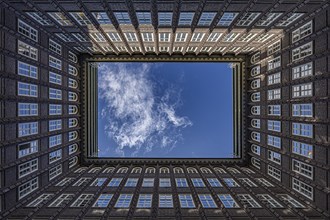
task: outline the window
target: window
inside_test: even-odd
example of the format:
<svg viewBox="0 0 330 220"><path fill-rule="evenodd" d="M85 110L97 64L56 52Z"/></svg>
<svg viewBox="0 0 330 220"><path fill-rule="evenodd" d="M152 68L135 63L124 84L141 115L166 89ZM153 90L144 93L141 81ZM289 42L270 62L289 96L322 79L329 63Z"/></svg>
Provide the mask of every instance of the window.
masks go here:
<svg viewBox="0 0 330 220"><path fill-rule="evenodd" d="M57 84L61 85L62 83L62 76L53 72L49 72L49 82L56 84Z"/></svg>
<svg viewBox="0 0 330 220"><path fill-rule="evenodd" d="M130 205L133 195L131 194L120 194L120 195L115 205L115 208L128 208Z"/></svg>
<svg viewBox="0 0 330 220"><path fill-rule="evenodd" d="M272 59L268 61L268 71L272 70L281 66L281 56L279 56L277 57Z"/></svg>
<svg viewBox="0 0 330 220"><path fill-rule="evenodd" d="M281 165L281 154L273 151L268 150L268 160L273 161L273 162L278 164Z"/></svg>
<svg viewBox="0 0 330 220"><path fill-rule="evenodd" d="M45 26L45 25L49 26L54 24L48 19L44 17L46 16L43 16L41 12L26 12L26 14L27 14L36 21L40 24Z"/></svg>
<svg viewBox="0 0 330 220"><path fill-rule="evenodd" d="M179 187L188 187L188 186L187 182L185 178L178 178L174 179L176 180L176 186Z"/></svg>
<svg viewBox="0 0 330 220"><path fill-rule="evenodd" d="M69 168L71 168L75 166L78 162L78 157L76 156L72 157L69 159Z"/></svg>
<svg viewBox="0 0 330 220"><path fill-rule="evenodd" d="M18 166L18 175L19 173L18 177L21 178L34 172L38 170L38 159L35 159L31 160L27 162L23 163Z"/></svg>
<svg viewBox="0 0 330 220"><path fill-rule="evenodd" d="M237 196L242 204L243 204L244 207L249 208L261 208L260 204L256 202L254 198L252 198L252 196L248 194L237 194Z"/></svg>
<svg viewBox="0 0 330 220"><path fill-rule="evenodd" d="M270 183L270 182L263 178L256 178L255 180L260 184L264 186L265 187L274 187L274 185Z"/></svg>
<svg viewBox="0 0 330 220"><path fill-rule="evenodd" d="M252 77L256 76L260 74L260 65L258 65L254 67L251 69L251 75Z"/></svg>
<svg viewBox="0 0 330 220"><path fill-rule="evenodd" d="M69 178L67 177L63 179L58 182L55 186L64 186L68 184L69 183L71 183L74 178Z"/></svg>
<svg viewBox="0 0 330 220"><path fill-rule="evenodd" d="M68 55L68 59L73 62L76 63L78 62L78 59L76 55L70 51L69 51Z"/></svg>
<svg viewBox="0 0 330 220"><path fill-rule="evenodd" d="M152 194L140 194L139 197L137 204L137 208L151 208L152 198Z"/></svg>
<svg viewBox="0 0 330 220"><path fill-rule="evenodd" d="M18 126L18 137L22 137L31 135L38 134L38 122L30 122L26 123L19 123Z"/></svg>
<svg viewBox="0 0 330 220"><path fill-rule="evenodd" d="M238 39L239 42L248 42L252 40L257 34L252 33L249 33L245 34Z"/></svg>
<svg viewBox="0 0 330 220"><path fill-rule="evenodd" d="M159 33L159 38L160 42L169 42L170 40L170 35L172 35L168 32L161 32L163 33Z"/></svg>
<svg viewBox="0 0 330 220"><path fill-rule="evenodd" d="M90 178L83 177L81 178L75 182L72 186L80 186L84 185L92 179Z"/></svg>
<svg viewBox="0 0 330 220"><path fill-rule="evenodd" d="M205 185L202 179L200 178L193 178L192 180L191 178L194 187L205 187Z"/></svg>
<svg viewBox="0 0 330 220"><path fill-rule="evenodd" d="M35 48L27 44L20 41L18 41L18 54L19 54L32 59L34 60L38 60L38 49Z"/></svg>
<svg viewBox="0 0 330 220"><path fill-rule="evenodd" d="M51 198L54 194L44 193L41 195L33 201L26 206L27 207L36 207L43 203L43 204L50 200Z"/></svg>
<svg viewBox="0 0 330 220"><path fill-rule="evenodd" d="M279 116L281 115L281 105L268 105L267 107L267 111L268 115Z"/></svg>
<svg viewBox="0 0 330 220"><path fill-rule="evenodd" d="M281 138L279 137L274 136L270 135L268 135L267 138L267 144L274 147L279 148L281 148Z"/></svg>
<svg viewBox="0 0 330 220"><path fill-rule="evenodd" d="M93 207L103 208L107 207L113 195L114 194L100 194L100 195L94 204Z"/></svg>
<svg viewBox="0 0 330 220"><path fill-rule="evenodd" d="M62 70L62 61L56 58L49 55L49 66L57 69Z"/></svg>
<svg viewBox="0 0 330 220"><path fill-rule="evenodd" d="M102 186L106 180L106 178L96 178L91 184L90 186Z"/></svg>
<svg viewBox="0 0 330 220"><path fill-rule="evenodd" d="M142 187L153 187L154 185L154 179L152 178L144 178L143 180Z"/></svg>
<svg viewBox="0 0 330 220"><path fill-rule="evenodd" d="M268 130L277 132L281 132L281 121L268 120L267 123L268 121L267 126L268 124Z"/></svg>
<svg viewBox="0 0 330 220"><path fill-rule="evenodd" d="M111 20L109 18L106 12L94 12L92 13L94 17L98 22L101 25L111 24Z"/></svg>
<svg viewBox="0 0 330 220"><path fill-rule="evenodd" d="M219 181L218 179L214 178L208 178L207 180L212 187L222 187L222 185Z"/></svg>
<svg viewBox="0 0 330 220"><path fill-rule="evenodd" d="M294 199L290 196L286 194L280 194L278 195L281 200L286 202L293 206L295 208L305 208L305 206L300 203L296 200Z"/></svg>
<svg viewBox="0 0 330 220"><path fill-rule="evenodd" d="M83 34L77 33L72 33L73 36L80 42L88 42L89 39L82 35Z"/></svg>
<svg viewBox="0 0 330 220"><path fill-rule="evenodd" d="M63 13L59 12L48 12L48 15L52 17L57 23L63 26L72 26L73 24L71 22Z"/></svg>
<svg viewBox="0 0 330 220"><path fill-rule="evenodd" d="M38 142L37 140L33 140L35 141L26 142L18 145L18 158L20 158L34 153L38 152Z"/></svg>
<svg viewBox="0 0 330 220"><path fill-rule="evenodd" d="M270 195L266 194L257 194L257 198L264 204L270 206L270 208L283 208L283 206L272 197Z"/></svg>
<svg viewBox="0 0 330 220"><path fill-rule="evenodd" d="M310 21L299 28L293 31L292 34L292 43L296 42L306 37L307 36L312 34L313 30L313 26L312 21Z"/></svg>
<svg viewBox="0 0 330 220"><path fill-rule="evenodd" d="M240 168L244 171L243 172L250 174L254 174L255 172L252 170L248 168L244 167Z"/></svg>
<svg viewBox="0 0 330 220"><path fill-rule="evenodd" d="M222 34L223 33L214 32L210 33L210 34L207 39L207 42L217 42L218 41Z"/></svg>
<svg viewBox="0 0 330 220"><path fill-rule="evenodd" d="M236 202L232 197L231 195L227 194L219 194L218 196L221 202L224 206L226 208L239 208L239 206Z"/></svg>
<svg viewBox="0 0 330 220"><path fill-rule="evenodd" d="M271 90L268 90L268 100L276 100L281 98L281 89L275 89Z"/></svg>
<svg viewBox="0 0 330 220"><path fill-rule="evenodd" d="M210 169L205 167L201 167L200 169L202 173L206 173L207 174L212 173Z"/></svg>
<svg viewBox="0 0 330 220"><path fill-rule="evenodd" d="M193 34L191 40L191 42L201 42L205 34L205 33L196 32L194 33Z"/></svg>
<svg viewBox="0 0 330 220"><path fill-rule="evenodd" d="M60 55L61 55L62 51L62 49L61 45L50 39L49 40L49 49L54 52Z"/></svg>
<svg viewBox="0 0 330 220"><path fill-rule="evenodd" d="M251 126L255 128L260 128L260 119L252 119L251 122Z"/></svg>
<svg viewBox="0 0 330 220"><path fill-rule="evenodd" d="M254 92L256 93L252 93L251 97L251 101L254 102L259 102L260 100L260 92Z"/></svg>
<svg viewBox="0 0 330 220"><path fill-rule="evenodd" d="M129 14L126 12L114 12L114 14L119 24L131 24L131 19L130 21Z"/></svg>
<svg viewBox="0 0 330 220"><path fill-rule="evenodd" d="M18 194L19 200L31 193L37 189L38 189L38 177L35 178L30 180L29 181L22 184L18 187Z"/></svg>
<svg viewBox="0 0 330 220"><path fill-rule="evenodd" d="M181 12L179 18L178 26L179 25L180 26L190 26L192 22L194 16L194 12Z"/></svg>
<svg viewBox="0 0 330 220"><path fill-rule="evenodd" d="M254 79L256 80L251 81L251 89L256 89L260 88L260 81L262 80L258 79Z"/></svg>
<svg viewBox="0 0 330 220"><path fill-rule="evenodd" d="M62 98L62 91L58 89L50 88L49 89L49 99L54 99L61 100Z"/></svg>
<svg viewBox="0 0 330 220"><path fill-rule="evenodd" d="M310 76L313 75L313 63L311 62L306 64L305 64L297 66L298 67L293 67L292 70L292 79L297 79Z"/></svg>
<svg viewBox="0 0 330 220"><path fill-rule="evenodd" d="M18 103L18 116L34 116L38 115L38 104L36 103Z"/></svg>
<svg viewBox="0 0 330 220"><path fill-rule="evenodd" d="M25 83L21 82L18 82L18 95L21 96L38 97L38 86L34 84Z"/></svg>
<svg viewBox="0 0 330 220"><path fill-rule="evenodd" d="M149 24L153 23L151 21L151 13L149 12L136 12L136 15L138 19L139 24Z"/></svg>
<svg viewBox="0 0 330 220"><path fill-rule="evenodd" d="M106 40L102 34L98 32L93 32L95 33L89 33L90 37L91 37L97 42L106 42Z"/></svg>
<svg viewBox="0 0 330 220"><path fill-rule="evenodd" d="M62 136L60 133L59 135L51 136L49 138L49 148L59 145L62 143Z"/></svg>
<svg viewBox="0 0 330 220"><path fill-rule="evenodd" d="M260 61L260 52L258 52L252 55L250 60L251 64L254 64ZM260 70L260 65L258 65L259 67L259 72Z"/></svg>
<svg viewBox="0 0 330 220"><path fill-rule="evenodd" d="M312 138L313 136L313 125L311 124L296 123L292 123L292 134L294 135L306 137Z"/></svg>
<svg viewBox="0 0 330 220"><path fill-rule="evenodd" d="M61 115L62 113L62 105L54 104L49 104L49 115Z"/></svg>
<svg viewBox="0 0 330 220"><path fill-rule="evenodd" d="M194 47L191 46L187 47L186 51L189 52L196 52L196 51L198 47Z"/></svg>
<svg viewBox="0 0 330 220"><path fill-rule="evenodd" d="M151 167L148 167L145 171L145 173L155 173L155 168Z"/></svg>
<svg viewBox="0 0 330 220"><path fill-rule="evenodd" d="M238 26L248 26L261 14L259 13L252 12L248 12L244 14L241 18L236 24Z"/></svg>
<svg viewBox="0 0 330 220"><path fill-rule="evenodd" d="M269 75L268 76L268 85L270 85L277 84L281 82L281 72L277 73Z"/></svg>
<svg viewBox="0 0 330 220"><path fill-rule="evenodd" d="M313 117L313 104L309 103L311 104L292 104L292 116L301 117Z"/></svg>
<svg viewBox="0 0 330 220"><path fill-rule="evenodd" d="M289 25L299 18L305 14L303 13L291 13L287 15L290 17L285 16L287 17L285 18L284 18L277 23L276 26L287 26Z"/></svg>
<svg viewBox="0 0 330 220"><path fill-rule="evenodd" d="M218 173L223 174L221 173L226 173L226 171L225 170L221 168L215 167L214 170Z"/></svg>
<svg viewBox="0 0 330 220"><path fill-rule="evenodd" d="M258 169L260 169L261 165L260 160L254 157L252 157L251 160L252 165Z"/></svg>
<svg viewBox="0 0 330 220"><path fill-rule="evenodd" d="M127 167L120 167L122 168L118 169L117 173L127 173L128 169Z"/></svg>
<svg viewBox="0 0 330 220"><path fill-rule="evenodd" d="M196 169L191 167L188 167L187 170L188 173L198 173Z"/></svg>
<svg viewBox="0 0 330 220"><path fill-rule="evenodd" d="M209 194L199 194L198 196L201 203L204 209L205 208L217 208L217 206L214 201L211 195Z"/></svg>
<svg viewBox="0 0 330 220"><path fill-rule="evenodd" d="M68 149L69 147L69 155L73 154L73 153L77 152L78 148L78 145L76 144L71 144L73 145L69 145Z"/></svg>
<svg viewBox="0 0 330 220"><path fill-rule="evenodd" d="M253 144L251 146L251 151L255 154L260 155L260 150L261 150L260 146Z"/></svg>
<svg viewBox="0 0 330 220"><path fill-rule="evenodd" d="M68 100L71 101L77 101L78 99L78 97L77 93L73 92L68 92Z"/></svg>
<svg viewBox="0 0 330 220"><path fill-rule="evenodd" d="M309 55L313 54L313 42L309 42L309 43L303 45L297 48L292 50L292 61L296 61L304 58L305 57L309 56Z"/></svg>
<svg viewBox="0 0 330 220"><path fill-rule="evenodd" d="M160 178L159 181L159 187L171 187L171 183L170 178Z"/></svg>
<svg viewBox="0 0 330 220"><path fill-rule="evenodd" d="M209 26L213 20L216 14L215 12L202 12L202 13L199 20L198 25L199 26Z"/></svg>
<svg viewBox="0 0 330 220"><path fill-rule="evenodd" d="M109 32L111 33L107 33L108 37L112 40L110 41L117 42L121 41L121 39L118 33L114 32Z"/></svg>
<svg viewBox="0 0 330 220"><path fill-rule="evenodd" d="M72 76L77 76L78 74L78 72L76 68L70 65L69 64L69 69L68 70L69 74L74 75Z"/></svg>
<svg viewBox="0 0 330 220"><path fill-rule="evenodd" d="M70 14L79 24L83 26L92 24L91 22L83 12L70 12Z"/></svg>
<svg viewBox="0 0 330 220"><path fill-rule="evenodd" d="M267 171L268 175L269 175L279 181L281 181L281 172L280 170L275 168L275 167L268 165L268 167Z"/></svg>
<svg viewBox="0 0 330 220"><path fill-rule="evenodd" d="M257 185L252 181L248 178L239 178L240 181L245 184L249 186L250 187L257 187Z"/></svg>
<svg viewBox="0 0 330 220"><path fill-rule="evenodd" d="M231 25L231 24L238 14L239 13L225 12L224 12L221 18L218 23L218 26L227 26Z"/></svg>
<svg viewBox="0 0 330 220"><path fill-rule="evenodd" d="M154 41L153 37L153 33L151 32L143 32L142 34L142 38L144 42L153 42Z"/></svg>
<svg viewBox="0 0 330 220"><path fill-rule="evenodd" d="M173 200L172 195L168 194L159 194L159 208L173 208Z"/></svg>
<svg viewBox="0 0 330 220"><path fill-rule="evenodd" d="M78 138L78 132L76 131L71 131L73 132L69 132L68 135L69 139L68 137L69 140L67 141L72 141Z"/></svg>
<svg viewBox="0 0 330 220"><path fill-rule="evenodd" d="M281 49L281 42L280 40L274 43L269 46L268 45L267 51L267 55L269 56L275 53L280 51Z"/></svg>
<svg viewBox="0 0 330 220"><path fill-rule="evenodd" d="M87 206L89 202L93 197L95 195L91 194L81 194L71 205L70 207L83 207Z"/></svg>
<svg viewBox="0 0 330 220"><path fill-rule="evenodd" d="M38 31L35 29L31 27L31 26L20 20L18 20L18 32L31 39L37 42L38 42Z"/></svg>
<svg viewBox="0 0 330 220"><path fill-rule="evenodd" d="M70 115L73 114L77 114L78 112L78 107L75 105L69 105L68 112Z"/></svg>
<svg viewBox="0 0 330 220"><path fill-rule="evenodd" d="M252 132L251 135L251 139L255 141L260 142L260 133L258 132Z"/></svg>
<svg viewBox="0 0 330 220"><path fill-rule="evenodd" d="M75 80L71 78L68 78L68 86L71 88L78 88L78 82Z"/></svg>
<svg viewBox="0 0 330 220"><path fill-rule="evenodd" d="M269 25L279 18L283 13L269 13L267 14L257 21L256 26L267 26Z"/></svg>
<svg viewBox="0 0 330 220"><path fill-rule="evenodd" d="M74 194L61 194L58 198L51 203L48 207L63 207L67 204L74 198Z"/></svg>
<svg viewBox="0 0 330 220"><path fill-rule="evenodd" d="M293 92L293 98L300 97L309 97L313 95L313 88L312 83L306 83L308 84L303 84L292 86Z"/></svg>
<svg viewBox="0 0 330 220"><path fill-rule="evenodd" d="M125 187L136 187L138 180L138 178L128 178L126 182Z"/></svg>
<svg viewBox="0 0 330 220"><path fill-rule="evenodd" d="M313 158L313 146L308 144L303 143L296 141L292 141L292 152L299 155L309 158Z"/></svg>
<svg viewBox="0 0 330 220"><path fill-rule="evenodd" d="M76 127L78 124L78 120L75 118L69 118L68 122L68 126L69 128Z"/></svg>
<svg viewBox="0 0 330 220"><path fill-rule="evenodd" d="M122 178L112 178L108 185L110 187L118 187L120 184L122 180Z"/></svg>
<svg viewBox="0 0 330 220"><path fill-rule="evenodd" d="M297 179L292 177L292 189L305 196L310 199L313 199L313 187L312 187L309 185Z"/></svg>
<svg viewBox="0 0 330 220"><path fill-rule="evenodd" d="M20 75L28 77L37 79L38 77L38 68L29 64L18 61L18 68L17 72L19 76Z"/></svg>
<svg viewBox="0 0 330 220"><path fill-rule="evenodd" d="M251 114L254 115L260 115L260 106L252 106L251 109Z"/></svg>
<svg viewBox="0 0 330 220"><path fill-rule="evenodd" d="M172 25L172 12L159 12L158 15L158 22L159 26L168 26Z"/></svg>
<svg viewBox="0 0 330 220"><path fill-rule="evenodd" d="M238 174L241 172L235 168L229 167L228 170L230 173L234 174Z"/></svg>
<svg viewBox="0 0 330 220"><path fill-rule="evenodd" d="M62 41L67 42L73 42L74 40L69 36L65 34L61 33L56 33L54 34L62 40Z"/></svg>
<svg viewBox="0 0 330 220"><path fill-rule="evenodd" d="M62 157L62 150L60 149L55 151L54 151L50 153L49 154L49 164L50 164L61 159Z"/></svg>
<svg viewBox="0 0 330 220"><path fill-rule="evenodd" d="M292 169L293 171L302 175L310 179L313 179L313 166L311 166L307 164L297 160L293 159L292 160Z"/></svg>
<svg viewBox="0 0 330 220"><path fill-rule="evenodd" d="M237 33L231 32L233 33L230 33L223 37L222 41L225 42L233 42L240 34L241 33Z"/></svg>
<svg viewBox="0 0 330 220"><path fill-rule="evenodd" d="M185 42L188 35L188 33L184 33L180 32L181 33L176 33L175 38L175 42Z"/></svg>
<svg viewBox="0 0 330 220"><path fill-rule="evenodd" d="M195 205L193 200L191 194L179 194L179 199L181 208L195 208Z"/></svg>
<svg viewBox="0 0 330 220"><path fill-rule="evenodd" d="M62 173L62 164L60 164L50 169L49 170L49 180L51 180L58 176Z"/></svg>
<svg viewBox="0 0 330 220"><path fill-rule="evenodd" d="M230 178L224 178L223 180L228 187L239 187L240 186L234 179Z"/></svg>

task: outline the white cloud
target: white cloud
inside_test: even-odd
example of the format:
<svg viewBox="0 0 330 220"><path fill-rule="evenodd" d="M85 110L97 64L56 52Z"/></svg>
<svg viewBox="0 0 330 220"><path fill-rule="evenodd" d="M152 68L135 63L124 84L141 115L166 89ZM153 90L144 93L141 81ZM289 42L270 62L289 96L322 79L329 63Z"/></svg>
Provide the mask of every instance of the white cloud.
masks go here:
<svg viewBox="0 0 330 220"><path fill-rule="evenodd" d="M125 149L129 148L133 151L132 156L137 156L142 149L144 153L152 151L153 147L158 146L166 149L170 151L182 137L180 129L192 125L192 122L186 117L181 117L177 115L176 110L179 106L181 102L180 97L180 91L171 85L160 98L155 95L155 85L149 77L150 69L156 67L152 64L147 64L135 65L121 64L107 64L101 64L99 68L99 98L104 99L106 106L101 112L102 119L107 120L105 131L118 145L115 151L119 156L126 156Z"/></svg>

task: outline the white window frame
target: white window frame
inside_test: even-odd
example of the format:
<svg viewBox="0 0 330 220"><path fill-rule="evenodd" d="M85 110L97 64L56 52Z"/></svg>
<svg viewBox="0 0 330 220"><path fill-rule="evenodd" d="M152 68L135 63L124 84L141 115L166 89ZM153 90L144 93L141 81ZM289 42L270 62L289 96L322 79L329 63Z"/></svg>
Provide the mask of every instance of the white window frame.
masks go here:
<svg viewBox="0 0 330 220"><path fill-rule="evenodd" d="M306 197L312 200L313 200L314 192L314 191L313 187L293 177L292 178L292 189L297 192Z"/></svg>
<svg viewBox="0 0 330 220"><path fill-rule="evenodd" d="M281 182L281 174L282 176L281 170L278 169L272 166L268 165L267 168L267 174L277 180Z"/></svg>
<svg viewBox="0 0 330 220"><path fill-rule="evenodd" d="M18 40L17 48L18 54L20 54L21 55L32 59L38 61L38 49L36 49L36 48L29 45L23 42Z"/></svg>
<svg viewBox="0 0 330 220"><path fill-rule="evenodd" d="M292 32L291 36L291 40L293 44L294 43L312 34L313 32L313 21L311 20L310 22L306 23Z"/></svg>
<svg viewBox="0 0 330 220"><path fill-rule="evenodd" d="M293 49L291 54L292 56L292 62L297 61L302 59L313 54L313 41L310 42L298 47L298 48Z"/></svg>
<svg viewBox="0 0 330 220"><path fill-rule="evenodd" d="M31 39L36 42L38 42L38 31L31 26L19 19L18 20L18 28L17 26L18 33L20 33L25 36Z"/></svg>
<svg viewBox="0 0 330 220"><path fill-rule="evenodd" d="M294 153L301 156L308 158L313 158L314 150L314 146L309 144L304 143L296 141L292 141L291 146L292 144L292 153Z"/></svg>
<svg viewBox="0 0 330 220"><path fill-rule="evenodd" d="M313 69L313 62L309 62L292 68L292 78L293 80L302 78L307 77L313 75L314 70Z"/></svg>

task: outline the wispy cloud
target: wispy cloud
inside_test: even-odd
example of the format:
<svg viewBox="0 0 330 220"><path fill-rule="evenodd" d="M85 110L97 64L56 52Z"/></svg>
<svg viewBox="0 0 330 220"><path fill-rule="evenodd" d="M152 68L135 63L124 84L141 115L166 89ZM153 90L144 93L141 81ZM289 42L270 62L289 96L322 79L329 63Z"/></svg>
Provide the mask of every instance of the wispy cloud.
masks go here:
<svg viewBox="0 0 330 220"><path fill-rule="evenodd" d="M180 94L181 90L171 85L159 94L155 92L157 87L150 77L150 72L152 68L157 68L152 64L122 64L101 64L99 68L99 97L105 101L106 105L101 111L101 116L106 122L105 131L117 144L115 151L119 156L127 156L127 149L133 151L130 156L135 156L139 155L141 151L145 153L151 152L156 145L169 151L173 149L178 141L182 139L181 129L193 124L187 117L177 115L177 110L180 106L181 102Z"/></svg>

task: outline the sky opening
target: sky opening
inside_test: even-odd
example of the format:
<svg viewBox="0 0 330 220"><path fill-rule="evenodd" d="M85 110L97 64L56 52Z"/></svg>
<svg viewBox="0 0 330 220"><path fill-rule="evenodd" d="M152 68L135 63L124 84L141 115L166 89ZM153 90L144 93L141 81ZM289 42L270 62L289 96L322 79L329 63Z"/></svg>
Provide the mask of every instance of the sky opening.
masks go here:
<svg viewBox="0 0 330 220"><path fill-rule="evenodd" d="M98 157L138 157L169 158L233 158L233 104L232 71L228 63L205 63L159 62L155 63L147 62L111 62L99 64L98 75Z"/></svg>

